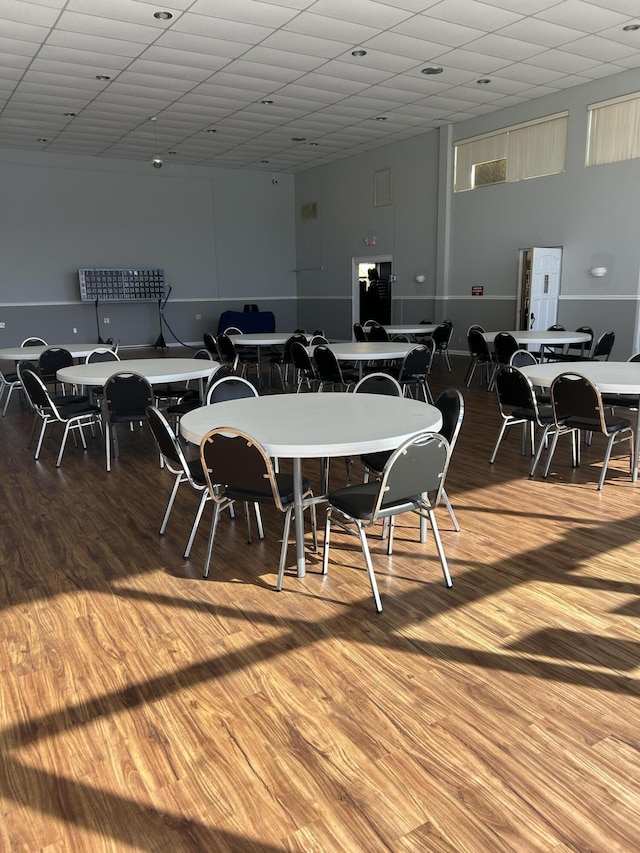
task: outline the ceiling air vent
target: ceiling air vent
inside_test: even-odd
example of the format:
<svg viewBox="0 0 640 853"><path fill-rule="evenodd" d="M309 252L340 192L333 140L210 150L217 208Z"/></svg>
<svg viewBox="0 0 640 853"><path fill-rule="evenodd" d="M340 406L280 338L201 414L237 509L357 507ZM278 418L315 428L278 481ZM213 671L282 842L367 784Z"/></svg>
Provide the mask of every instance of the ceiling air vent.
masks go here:
<svg viewBox="0 0 640 853"><path fill-rule="evenodd" d="M309 202L311 203L302 204L301 207L300 216L302 220L310 220L318 218L318 207L317 202Z"/></svg>
<svg viewBox="0 0 640 853"><path fill-rule="evenodd" d="M506 158L475 164L473 167L473 172L472 179L474 188L477 187L506 182Z"/></svg>

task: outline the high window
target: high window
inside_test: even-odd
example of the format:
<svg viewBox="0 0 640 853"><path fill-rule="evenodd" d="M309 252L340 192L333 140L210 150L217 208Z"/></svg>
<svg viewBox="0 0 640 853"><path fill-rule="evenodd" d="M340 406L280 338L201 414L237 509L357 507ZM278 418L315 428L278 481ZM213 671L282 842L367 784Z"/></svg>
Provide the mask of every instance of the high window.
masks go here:
<svg viewBox="0 0 640 853"><path fill-rule="evenodd" d="M454 191L459 192L497 183L518 181L540 176L559 173L565 170L568 113L564 112L537 120L502 129L492 133L460 141L455 146L455 166Z"/></svg>
<svg viewBox="0 0 640 853"><path fill-rule="evenodd" d="M587 166L592 166L621 161L640 157L640 92L594 104L589 106L589 123L587 147Z"/></svg>

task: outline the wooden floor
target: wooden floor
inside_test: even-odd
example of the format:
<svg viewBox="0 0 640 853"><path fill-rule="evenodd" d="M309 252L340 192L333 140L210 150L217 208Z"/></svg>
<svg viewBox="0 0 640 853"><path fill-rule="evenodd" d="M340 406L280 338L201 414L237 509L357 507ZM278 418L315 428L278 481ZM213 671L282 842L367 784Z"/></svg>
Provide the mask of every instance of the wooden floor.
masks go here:
<svg viewBox="0 0 640 853"><path fill-rule="evenodd" d="M506 440L493 467L488 461L499 424L495 397L479 387L464 388L465 359L459 358L452 374L434 369L434 392L450 384L463 389L468 411L446 485L463 530L456 534L443 507L438 513L454 584L446 589L432 540L420 546L415 517L399 518L393 557L387 557L378 538L372 548L384 610L376 615L357 540L335 532L328 578L319 576L320 556L311 555L308 576L298 580L290 568L281 594L274 591L282 515L265 510L267 540L247 545L243 517L222 519L209 580L201 579L208 514L188 562L181 557L198 498L185 486L163 537L157 532L171 484L160 468L148 432L124 433L120 458L107 476L99 438L85 452L70 445L59 470L54 466L60 433L46 440L39 463L26 448L32 418L14 401L0 427L2 638L0 851L166 851L371 852L640 851L640 556L640 485L631 484L623 458L615 459L602 493L595 490L603 448L597 438L574 472L567 443L558 448L549 480L527 478L529 460L520 457L517 433ZM340 485L345 466L332 461L332 485ZM317 483L318 465L307 470Z"/></svg>

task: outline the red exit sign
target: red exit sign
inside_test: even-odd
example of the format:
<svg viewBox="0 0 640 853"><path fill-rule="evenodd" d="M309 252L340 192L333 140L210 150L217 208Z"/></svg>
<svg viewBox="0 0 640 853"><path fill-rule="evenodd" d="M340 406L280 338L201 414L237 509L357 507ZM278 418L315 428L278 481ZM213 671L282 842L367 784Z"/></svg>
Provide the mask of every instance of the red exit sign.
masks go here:
<svg viewBox="0 0 640 853"><path fill-rule="evenodd" d="M474 296L483 296L484 291L484 287L481 285L471 286L471 295Z"/></svg>

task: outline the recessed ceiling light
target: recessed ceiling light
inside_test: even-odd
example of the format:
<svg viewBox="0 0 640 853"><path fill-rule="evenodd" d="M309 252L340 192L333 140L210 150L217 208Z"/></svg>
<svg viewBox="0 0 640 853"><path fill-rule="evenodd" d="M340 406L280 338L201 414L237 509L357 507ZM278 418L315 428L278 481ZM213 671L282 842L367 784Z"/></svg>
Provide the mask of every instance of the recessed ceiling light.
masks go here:
<svg viewBox="0 0 640 853"><path fill-rule="evenodd" d="M168 151L167 154L170 155L177 155L178 152L174 150L172 151Z"/></svg>
<svg viewBox="0 0 640 853"><path fill-rule="evenodd" d="M376 116L375 119L377 121L386 121L388 117L384 116Z"/></svg>
<svg viewBox="0 0 640 853"><path fill-rule="evenodd" d="M65 112L63 115L66 117L75 117L77 114L74 112Z"/></svg>
<svg viewBox="0 0 640 853"><path fill-rule="evenodd" d="M161 20L168 20L172 19L173 16L171 12L165 11L159 11L154 13L154 18Z"/></svg>
<svg viewBox="0 0 640 853"><path fill-rule="evenodd" d="M319 143L315 142L310 142L309 145L313 147L318 147L319 145Z"/></svg>
<svg viewBox="0 0 640 853"><path fill-rule="evenodd" d="M306 141L306 137L296 136L291 138L291 141L299 142Z"/></svg>
<svg viewBox="0 0 640 853"><path fill-rule="evenodd" d="M263 164L267 164L271 161L264 159L259 161L261 162L259 163Z"/></svg>
<svg viewBox="0 0 640 853"><path fill-rule="evenodd" d="M365 50L359 49L351 52L351 55L355 57L361 57L367 55L367 51Z"/></svg>
<svg viewBox="0 0 640 853"><path fill-rule="evenodd" d="M623 31L628 32L636 31L640 29L640 24L630 24L623 27Z"/></svg>
<svg viewBox="0 0 640 853"><path fill-rule="evenodd" d="M216 133L217 131L217 129L213 128L209 128L205 131L208 133Z"/></svg>
<svg viewBox="0 0 640 853"><path fill-rule="evenodd" d="M47 140L49 139L40 137L36 139L38 140L37 141L41 143L45 143L49 141Z"/></svg>
<svg viewBox="0 0 640 853"><path fill-rule="evenodd" d="M429 66L420 70L422 74L429 75L433 75L442 73L444 69L438 66Z"/></svg>
<svg viewBox="0 0 640 853"><path fill-rule="evenodd" d="M269 99L263 99L265 100L261 100L261 103L265 105L270 105L274 103L273 100Z"/></svg>
<svg viewBox="0 0 640 853"><path fill-rule="evenodd" d="M491 80L490 78L481 78L476 81L478 85L479 84L488 84L492 81Z"/></svg>
<svg viewBox="0 0 640 853"><path fill-rule="evenodd" d="M108 75L96 75L96 79L100 81L107 81L111 80L111 77Z"/></svg>

